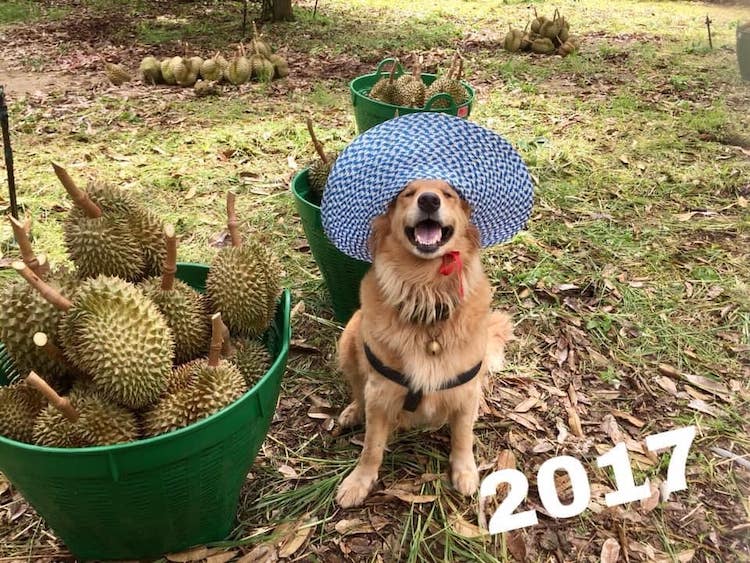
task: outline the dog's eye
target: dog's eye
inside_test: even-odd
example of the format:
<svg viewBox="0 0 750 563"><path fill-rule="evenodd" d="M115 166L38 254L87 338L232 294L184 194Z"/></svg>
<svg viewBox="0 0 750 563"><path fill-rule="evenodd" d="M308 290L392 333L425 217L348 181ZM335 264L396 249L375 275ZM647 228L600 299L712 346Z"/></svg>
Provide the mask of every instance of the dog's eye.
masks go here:
<svg viewBox="0 0 750 563"><path fill-rule="evenodd" d="M453 196L450 192L444 191L442 191L442 195L447 199L452 199L453 197Z"/></svg>
<svg viewBox="0 0 750 563"><path fill-rule="evenodd" d="M410 190L412 191L404 192L402 195L402 197L406 199L410 198L414 196L416 192L416 190Z"/></svg>

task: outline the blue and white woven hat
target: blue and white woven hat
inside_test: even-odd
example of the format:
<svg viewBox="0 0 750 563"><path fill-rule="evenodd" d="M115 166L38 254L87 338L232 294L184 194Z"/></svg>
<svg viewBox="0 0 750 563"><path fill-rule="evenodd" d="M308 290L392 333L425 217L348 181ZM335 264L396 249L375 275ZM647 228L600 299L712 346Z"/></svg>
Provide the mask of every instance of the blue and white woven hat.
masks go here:
<svg viewBox="0 0 750 563"><path fill-rule="evenodd" d="M328 178L321 206L323 227L331 242L345 254L360 260L371 261L368 245L372 219L386 211L389 204L413 179L441 179L449 183L472 208L471 220L479 230L483 247L503 242L523 228L530 214L533 196L530 175L520 156L508 142L496 133L463 119L440 113L424 112L409 114L389 120L361 134L339 155Z"/></svg>

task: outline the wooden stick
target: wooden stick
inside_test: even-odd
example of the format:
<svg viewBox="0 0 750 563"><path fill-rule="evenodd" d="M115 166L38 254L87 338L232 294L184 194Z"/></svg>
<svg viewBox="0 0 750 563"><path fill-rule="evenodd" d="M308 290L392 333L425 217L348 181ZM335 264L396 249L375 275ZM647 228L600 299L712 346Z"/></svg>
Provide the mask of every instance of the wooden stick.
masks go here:
<svg viewBox="0 0 750 563"><path fill-rule="evenodd" d="M65 297L57 290L42 280L24 263L20 261L14 261L11 266L33 287L40 293L43 298L60 310L67 311L72 307L72 302Z"/></svg>
<svg viewBox="0 0 750 563"><path fill-rule="evenodd" d="M176 271L177 253L177 242L175 234L175 229L173 225L167 224L164 228L166 247L166 256L163 265L163 270L161 282L161 289L164 291L169 291L173 289Z"/></svg>
<svg viewBox="0 0 750 563"><path fill-rule="evenodd" d="M236 214L235 208L236 194L231 191L227 191L227 217L228 219L227 224L230 235L231 241L233 247L240 247L242 244L242 240L238 225L239 225Z"/></svg>
<svg viewBox="0 0 750 563"><path fill-rule="evenodd" d="M329 159L325 153L324 148L322 144L317 138L314 132L312 120L308 117L306 121L308 131L313 143L315 150L320 158L325 165L329 164Z"/></svg>
<svg viewBox="0 0 750 563"><path fill-rule="evenodd" d="M57 409L71 422L76 422L79 418L79 414L67 398L62 397L53 389L38 375L32 370L25 379L26 383L37 390Z"/></svg>
<svg viewBox="0 0 750 563"><path fill-rule="evenodd" d="M221 313L216 313L211 316L212 325L212 329L208 362L208 367L214 367L218 366L220 362L224 338L224 334L223 330L224 324L221 319Z"/></svg>
<svg viewBox="0 0 750 563"><path fill-rule="evenodd" d="M708 15L707 14L705 21L706 27L707 25L709 44L710 48L713 49L711 27L712 20L710 19Z"/></svg>
<svg viewBox="0 0 750 563"><path fill-rule="evenodd" d="M50 341L46 333L42 332L36 332L33 336L33 341L36 346L42 348L48 355L52 359L68 366L68 362L60 348Z"/></svg>
<svg viewBox="0 0 750 563"><path fill-rule="evenodd" d="M18 243L23 261L39 276L45 276L49 271L49 267L46 263L42 264L35 255L29 238L30 226L30 220L27 219L22 223L11 215L8 218L11 224L15 239Z"/></svg>
<svg viewBox="0 0 750 563"><path fill-rule="evenodd" d="M82 209L89 218L96 218L101 217L102 213L101 208L90 199L87 193L80 189L76 185L65 169L53 162L52 165L58 178L72 199L75 205Z"/></svg>

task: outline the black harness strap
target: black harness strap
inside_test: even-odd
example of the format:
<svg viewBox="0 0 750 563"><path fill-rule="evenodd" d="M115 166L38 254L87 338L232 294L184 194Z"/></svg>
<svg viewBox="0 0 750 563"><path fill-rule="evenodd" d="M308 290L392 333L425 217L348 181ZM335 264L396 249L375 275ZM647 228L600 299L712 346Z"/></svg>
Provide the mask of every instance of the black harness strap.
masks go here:
<svg viewBox="0 0 750 563"><path fill-rule="evenodd" d="M383 364L365 342L364 347L365 354L373 369L388 379L402 386L407 388L407 394L404 401L403 409L409 412L413 412L418 408L423 396L421 389L416 391L411 388L408 380L405 375ZM466 383L473 379L479 372L482 365L482 360L480 362L465 372L461 373L451 380L443 384L437 391L447 390L461 385Z"/></svg>

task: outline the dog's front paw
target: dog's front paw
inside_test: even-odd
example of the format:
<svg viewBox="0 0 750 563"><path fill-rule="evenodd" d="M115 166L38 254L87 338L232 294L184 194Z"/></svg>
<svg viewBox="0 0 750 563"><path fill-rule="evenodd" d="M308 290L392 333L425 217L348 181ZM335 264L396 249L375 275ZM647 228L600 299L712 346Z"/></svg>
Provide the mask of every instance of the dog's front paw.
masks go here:
<svg viewBox="0 0 750 563"><path fill-rule="evenodd" d="M463 464L460 466L456 466L452 469L451 476L451 480L455 489L463 495L468 496L472 495L477 491L479 484L479 475L478 470L473 460L472 460L471 464Z"/></svg>
<svg viewBox="0 0 750 563"><path fill-rule="evenodd" d="M341 428L345 429L359 425L363 422L363 414L362 409L357 401L353 401L342 411L338 418L338 422Z"/></svg>
<svg viewBox="0 0 750 563"><path fill-rule="evenodd" d="M343 508L348 508L361 505L369 493L374 484L377 479L377 474L370 475L356 469L341 483L338 489L336 497L336 502Z"/></svg>

